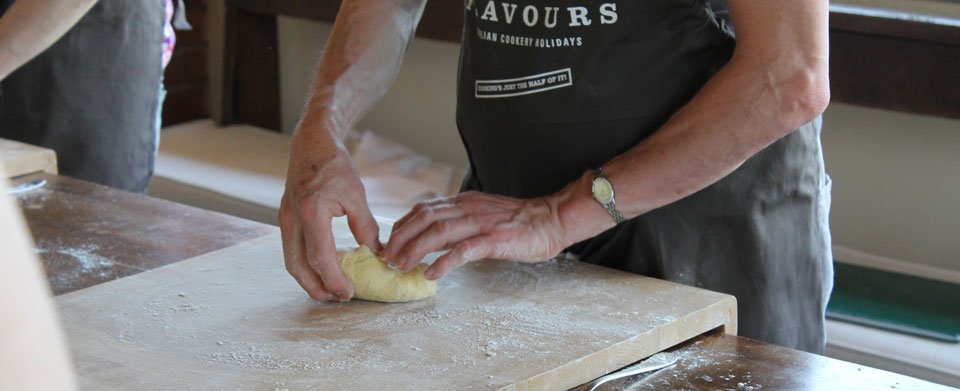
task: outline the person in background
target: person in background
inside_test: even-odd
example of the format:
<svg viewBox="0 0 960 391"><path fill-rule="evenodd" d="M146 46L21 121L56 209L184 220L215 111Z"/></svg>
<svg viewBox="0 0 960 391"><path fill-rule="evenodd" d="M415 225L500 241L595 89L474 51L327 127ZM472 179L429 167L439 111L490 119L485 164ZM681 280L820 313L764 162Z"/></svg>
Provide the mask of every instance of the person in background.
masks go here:
<svg viewBox="0 0 960 391"><path fill-rule="evenodd" d="M159 142L160 114L165 93L162 84L163 71L170 59L175 42L172 23L175 14L172 0L0 0L0 106L0 137L47 147L56 150L60 174L135 192L144 192L151 178ZM186 25L181 0L178 17Z"/></svg>
<svg viewBox="0 0 960 391"><path fill-rule="evenodd" d="M425 273L434 280L464 263L485 258L537 262L567 251L591 263L736 295L740 335L819 354L824 348L824 313L833 282L829 225L830 182L825 172L820 141L820 115L828 103L828 0L603 0L555 0L522 4L494 0L466 0L459 72L457 123L471 165L462 195L421 203L396 223L381 255L404 271L413 268L431 251L445 251ZM316 75L315 88L293 137L287 181L279 215L287 269L311 297L320 300L349 300L353 288L338 266L330 219L346 215L357 242L379 250L378 228L365 200L364 188L340 138L384 95L394 80L425 5L425 0L343 1Z"/></svg>

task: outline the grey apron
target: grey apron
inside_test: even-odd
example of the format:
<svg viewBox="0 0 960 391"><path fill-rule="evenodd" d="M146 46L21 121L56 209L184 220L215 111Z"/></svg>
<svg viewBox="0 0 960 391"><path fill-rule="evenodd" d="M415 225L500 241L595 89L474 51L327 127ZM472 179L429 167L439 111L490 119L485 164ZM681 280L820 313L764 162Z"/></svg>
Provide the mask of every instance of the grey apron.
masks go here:
<svg viewBox="0 0 960 391"><path fill-rule="evenodd" d="M165 15L163 0L100 0L89 13L61 39L49 49L0 82L0 137L16 140L55 149L61 174L136 192L144 192L153 170L157 140L155 127L162 70L161 56ZM6 10L13 0L0 0L0 10Z"/></svg>
<svg viewBox="0 0 960 391"><path fill-rule="evenodd" d="M735 45L733 30L727 22L725 2L705 0L664 0L624 1L551 0L525 5L515 2L467 0L458 90L457 124L472 166L463 188L519 197L535 197L554 193L593 167L599 166L647 138L681 107L730 59ZM740 335L815 353L824 349L824 310L833 283L828 221L830 182L825 174L819 137L819 118L769 146L724 179L695 194L631 220L568 249L588 262L731 294L738 299Z"/></svg>

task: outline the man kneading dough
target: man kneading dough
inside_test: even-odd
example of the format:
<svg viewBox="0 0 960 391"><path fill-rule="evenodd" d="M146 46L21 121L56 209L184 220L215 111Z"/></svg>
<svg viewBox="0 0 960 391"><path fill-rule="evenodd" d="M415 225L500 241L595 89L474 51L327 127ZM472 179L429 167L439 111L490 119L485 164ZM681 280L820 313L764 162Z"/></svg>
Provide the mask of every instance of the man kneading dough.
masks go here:
<svg viewBox="0 0 960 391"><path fill-rule="evenodd" d="M366 245L403 270L413 270L429 252L444 251L423 274L431 281L468 262L488 258L537 263L566 250L586 262L736 295L741 336L817 353L824 349L824 313L832 282L829 225L830 182L825 173L820 138L821 114L829 100L828 0L757 1L753 0L545 0L514 6L498 0L466 0L457 91L457 127L468 154L469 168L462 194L421 203L394 224L388 244L382 246L357 171L340 138L390 89L427 0L385 0L343 2L320 63L313 91L292 140L287 182L279 214L287 269L316 300L344 300L351 297L352 285L340 270L330 224L332 217L347 215L356 243Z"/></svg>

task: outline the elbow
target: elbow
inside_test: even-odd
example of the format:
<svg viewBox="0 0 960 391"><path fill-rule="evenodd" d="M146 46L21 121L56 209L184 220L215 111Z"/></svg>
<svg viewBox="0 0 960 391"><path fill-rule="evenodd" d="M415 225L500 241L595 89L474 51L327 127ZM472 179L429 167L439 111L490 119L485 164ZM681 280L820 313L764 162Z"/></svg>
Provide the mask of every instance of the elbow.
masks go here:
<svg viewBox="0 0 960 391"><path fill-rule="evenodd" d="M781 116L784 120L784 126L789 132L815 119L825 111L831 100L827 66L823 65L804 67L797 70L787 79L781 94Z"/></svg>
<svg viewBox="0 0 960 391"><path fill-rule="evenodd" d="M807 123L819 116L827 109L831 98L828 72L826 69L818 70L811 71L811 76L808 77L797 98L800 108L798 113L802 123Z"/></svg>

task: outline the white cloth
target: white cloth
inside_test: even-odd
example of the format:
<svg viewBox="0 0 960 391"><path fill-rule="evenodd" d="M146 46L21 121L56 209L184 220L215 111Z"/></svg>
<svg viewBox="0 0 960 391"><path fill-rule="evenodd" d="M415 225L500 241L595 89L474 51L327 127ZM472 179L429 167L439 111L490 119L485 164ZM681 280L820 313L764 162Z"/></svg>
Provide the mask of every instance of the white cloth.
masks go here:
<svg viewBox="0 0 960 391"><path fill-rule="evenodd" d="M278 209L283 190L289 153L290 136L246 125L218 127L210 120L200 120L164 128L155 170L156 176L266 207ZM383 206L393 214L399 213L421 200L452 194L457 191L464 171L447 164L437 162L398 143L379 136L372 131L352 132L347 137L346 144L366 189L368 202L372 207Z"/></svg>
<svg viewBox="0 0 960 391"><path fill-rule="evenodd" d="M366 131L356 136L358 140L349 150L366 189L369 205L410 206L419 201L453 194L458 190L460 180L463 175L463 170L459 170L450 165L433 161L428 157L417 153L403 145L380 136L371 131Z"/></svg>

